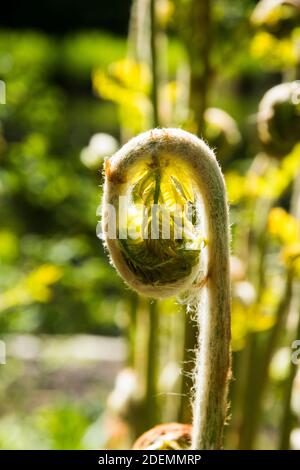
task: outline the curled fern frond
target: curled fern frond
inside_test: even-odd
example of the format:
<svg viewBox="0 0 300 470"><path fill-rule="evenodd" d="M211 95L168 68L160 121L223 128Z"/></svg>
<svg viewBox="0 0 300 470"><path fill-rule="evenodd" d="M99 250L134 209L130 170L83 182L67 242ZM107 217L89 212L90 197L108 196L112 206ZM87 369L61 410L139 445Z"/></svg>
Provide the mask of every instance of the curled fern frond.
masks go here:
<svg viewBox="0 0 300 470"><path fill-rule="evenodd" d="M106 164L106 183L104 193L103 218L104 234L108 216L107 205L113 205L116 215L116 239L112 240L106 235L106 242L114 265L128 284L143 294L159 298L177 294L188 288L203 275L201 255L206 245L202 224L201 205L201 195L193 167L190 163L183 154L170 145L170 137L175 135L175 130L157 130L141 135L114 155ZM176 130L176 136L181 138L181 146L186 144L182 138L189 134ZM125 202L126 217L121 217ZM121 208L119 196L123 197L123 206ZM203 142L203 150L210 151Z"/></svg>

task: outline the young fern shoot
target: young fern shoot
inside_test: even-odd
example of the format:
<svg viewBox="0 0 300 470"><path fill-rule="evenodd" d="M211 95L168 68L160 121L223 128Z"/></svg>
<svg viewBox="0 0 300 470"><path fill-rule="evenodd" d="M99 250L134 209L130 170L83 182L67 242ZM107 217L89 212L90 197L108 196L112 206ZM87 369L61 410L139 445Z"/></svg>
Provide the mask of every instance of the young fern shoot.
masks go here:
<svg viewBox="0 0 300 470"><path fill-rule="evenodd" d="M114 265L127 284L141 294L154 298L162 298L188 292L187 299L195 305L200 328L199 347L196 363L194 380L192 449L221 449L224 423L226 418L228 380L230 372L230 294L229 271L229 233L228 210L224 180L214 154L204 142L192 134L179 129L154 129L138 136L130 141L106 162L105 179L103 199L102 226L104 241Z"/></svg>

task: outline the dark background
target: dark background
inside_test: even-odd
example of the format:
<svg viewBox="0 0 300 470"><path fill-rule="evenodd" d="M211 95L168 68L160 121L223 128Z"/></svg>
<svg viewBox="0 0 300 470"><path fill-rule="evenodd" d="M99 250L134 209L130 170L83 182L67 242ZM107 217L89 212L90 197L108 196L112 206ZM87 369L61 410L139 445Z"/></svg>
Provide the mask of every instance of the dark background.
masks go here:
<svg viewBox="0 0 300 470"><path fill-rule="evenodd" d="M84 1L78 0L48 0L44 1L36 0L30 0L28 1L10 1L6 2L5 6L1 6L0 26L5 27L23 29L33 28L42 30L49 33L58 34L63 34L72 30L96 28L107 30L124 35L127 31L131 0L88 0Z"/></svg>

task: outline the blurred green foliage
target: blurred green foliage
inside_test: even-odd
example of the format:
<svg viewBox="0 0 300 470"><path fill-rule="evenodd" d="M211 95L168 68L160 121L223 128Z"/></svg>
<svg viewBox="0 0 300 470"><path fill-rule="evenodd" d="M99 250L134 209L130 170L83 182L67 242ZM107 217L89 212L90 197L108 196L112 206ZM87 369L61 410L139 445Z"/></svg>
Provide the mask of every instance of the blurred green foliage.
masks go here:
<svg viewBox="0 0 300 470"><path fill-rule="evenodd" d="M0 31L0 76L6 82L7 104L0 107L1 128L3 133L0 149L0 251L1 263L0 286L0 331L53 332L87 332L116 331L114 318L119 291L119 280L101 255L102 247L94 232L97 220L96 209L100 202L100 191L101 173L90 173L82 165L79 159L80 151L94 132L105 129L117 134L116 111L108 104L101 106L90 95L90 75L95 64L106 66L113 57L118 58L124 54L124 40L113 38L101 33L83 33L67 37L59 42L40 33ZM37 277L40 290L47 290L47 295L33 295L28 286L30 277L44 265L60 273L50 286L45 272Z"/></svg>

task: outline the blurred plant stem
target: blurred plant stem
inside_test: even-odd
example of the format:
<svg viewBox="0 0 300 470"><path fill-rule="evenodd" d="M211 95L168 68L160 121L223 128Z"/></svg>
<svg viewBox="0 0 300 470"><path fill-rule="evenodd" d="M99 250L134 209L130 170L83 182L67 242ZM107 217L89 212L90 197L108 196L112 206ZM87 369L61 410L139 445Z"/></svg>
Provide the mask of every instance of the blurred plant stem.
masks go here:
<svg viewBox="0 0 300 470"><path fill-rule="evenodd" d="M291 361L289 367L289 375L285 383L284 392L284 403L283 414L280 426L279 445L279 450L290 449L290 436L293 425L293 414L291 408L291 402L293 386L298 366ZM300 339L300 283L299 279L294 279L292 289L291 309L298 317L296 324L296 329L294 337L295 340ZM300 171L294 181L294 184L291 202L291 212L300 222ZM298 233L299 237L300 233Z"/></svg>
<svg viewBox="0 0 300 470"><path fill-rule="evenodd" d="M257 298L260 299L265 287L265 262L267 242L267 225L268 215L273 203L272 199L259 199L254 208L253 214L254 216L252 226L253 227L249 235L249 265L248 269L249 277L256 290Z"/></svg>
<svg viewBox="0 0 300 470"><path fill-rule="evenodd" d="M195 365L196 353L198 334L198 325L191 319L189 314L185 310L184 325L184 329L183 362L183 368L181 384L180 401L178 417L178 422L183 423L190 423L192 420L192 409L190 392L193 386L193 373Z"/></svg>
<svg viewBox="0 0 300 470"><path fill-rule="evenodd" d="M251 216L250 228L247 241L248 249L247 257L248 261L248 265L247 270L249 279L256 289L258 301L260 299L265 287L265 261L267 238L266 239L268 215L271 208L274 202L272 198L261 198L256 199L250 210L252 215ZM275 168L276 164L273 159L262 153L260 153L255 158L248 173L254 172L257 175L262 177L269 171Z"/></svg>
<svg viewBox="0 0 300 470"><path fill-rule="evenodd" d="M149 27L149 0L133 0L131 8L130 17L128 37L127 46L127 54L129 58L137 62L142 62L150 64L151 60L150 53L150 42L149 38L150 34Z"/></svg>
<svg viewBox="0 0 300 470"><path fill-rule="evenodd" d="M156 0L150 0L150 33L151 51L152 89L151 96L152 100L153 112L153 127L158 127L160 123L159 117L158 94L159 87L158 68L157 40L157 33L156 10Z"/></svg>
<svg viewBox="0 0 300 470"><path fill-rule="evenodd" d="M135 340L137 332L137 319L138 299L138 295L134 292L132 292L129 299L129 314L128 337L128 365L134 368L136 361L136 344Z"/></svg>
<svg viewBox="0 0 300 470"><path fill-rule="evenodd" d="M211 0L192 0L188 12L188 19L186 35L186 45L188 53L191 70L190 85L190 108L193 114L193 120L196 126L196 132L200 135L204 135L204 113L207 106L208 90L209 90L211 74L210 53L212 41L211 14Z"/></svg>
<svg viewBox="0 0 300 470"><path fill-rule="evenodd" d="M294 417L291 408L291 401L294 381L296 374L298 366L291 361L289 367L289 374L287 379L285 383L284 391L283 408L283 414L280 425L279 438L279 444L278 448L281 450L286 450L290 448L290 435L293 427ZM298 316L298 320L296 328L295 336L295 340L300 338L300 285L299 280L295 282L293 288L293 298L297 304Z"/></svg>
<svg viewBox="0 0 300 470"><path fill-rule="evenodd" d="M256 434L258 429L263 397L268 381L268 374L270 363L274 353L281 332L285 322L286 316L290 306L292 286L292 277L289 272L286 277L284 292L281 300L278 305L275 315L275 323L269 332L266 340L266 344L261 345L259 341L259 334L255 333L250 333L247 351L248 357L247 363L248 365L248 372L245 386L244 395L243 418L241 426L239 445L239 449L252 449L255 443Z"/></svg>
<svg viewBox="0 0 300 470"><path fill-rule="evenodd" d="M150 0L132 0L130 15L127 43L127 58L131 62L135 63L141 66L148 66L149 70L152 70L152 53L151 49L152 45L152 36L151 32L152 28L152 21L150 11ZM127 142L133 135L125 126L121 126L121 134L123 143ZM147 130L146 128L141 130Z"/></svg>
<svg viewBox="0 0 300 470"><path fill-rule="evenodd" d="M166 104L161 93L161 88L162 84L167 82L167 66L168 62L167 57L167 36L164 29L160 24L157 17L158 3L162 0L134 0L132 4L129 30L127 51L128 57L139 63L148 65L152 76L151 99L153 111L153 127L158 127L161 123L161 108Z"/></svg>
<svg viewBox="0 0 300 470"><path fill-rule="evenodd" d="M159 329L158 302L155 300L149 300L149 324L147 362L146 389L145 399L147 428L149 429L158 423L159 416L157 402L157 386L159 363L159 346Z"/></svg>
<svg viewBox="0 0 300 470"><path fill-rule="evenodd" d="M242 374L239 374L239 380L241 383L240 389L243 397L241 401L241 421L238 447L241 449L252 449L253 447L258 424L258 417L261 406L260 402L264 384L269 365L270 357L264 356L265 364L260 366L267 371L262 375L259 371L260 358L262 353L261 337L261 333L257 332L250 332L247 337L246 347L240 359L242 364ZM274 201L271 199L265 199L259 198L251 208L249 209L252 215L248 234L247 247L248 268L247 269L249 278L256 290L257 300L258 304L265 289L265 265L267 236L267 225L268 215ZM258 154L254 160L250 169L251 172L261 175L274 166L274 161L263 154ZM280 302L276 316L276 324L280 319L279 317L285 307L282 303L286 304L287 300L283 294L282 302ZM269 340L271 344L265 346L266 352L269 350L268 356L272 355L274 338L271 332ZM276 327L273 333L277 336ZM288 282L285 289L288 290L289 284ZM257 367L252 366L257 363Z"/></svg>

